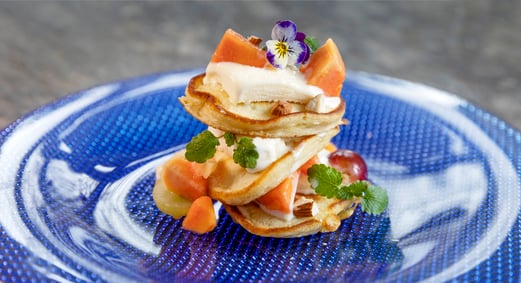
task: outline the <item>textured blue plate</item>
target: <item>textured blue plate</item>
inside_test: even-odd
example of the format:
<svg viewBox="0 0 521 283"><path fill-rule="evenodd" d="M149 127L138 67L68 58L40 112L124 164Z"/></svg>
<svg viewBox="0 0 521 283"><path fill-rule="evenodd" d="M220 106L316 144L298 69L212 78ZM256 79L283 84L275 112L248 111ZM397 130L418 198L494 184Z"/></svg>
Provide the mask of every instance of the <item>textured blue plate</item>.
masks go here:
<svg viewBox="0 0 521 283"><path fill-rule="evenodd" d="M347 102L346 117L352 122L333 140L338 146L359 151L368 162L370 179L388 190L390 201L388 212L380 216L369 216L358 211L343 223L337 232L292 239L275 239L253 236L237 225L222 210L216 231L200 236L182 230L179 222L157 211L151 197L155 168L205 127L186 113L177 100L189 79L200 70L154 75L96 87L68 97L42 108L12 124L0 134L0 281L10 282L73 281L149 282L154 281L324 281L390 281L413 282L423 280L438 282L449 280L506 282L521 280L521 223L520 210L521 134L493 116L455 96L420 85L374 75L351 73L345 83L343 94Z"/></svg>

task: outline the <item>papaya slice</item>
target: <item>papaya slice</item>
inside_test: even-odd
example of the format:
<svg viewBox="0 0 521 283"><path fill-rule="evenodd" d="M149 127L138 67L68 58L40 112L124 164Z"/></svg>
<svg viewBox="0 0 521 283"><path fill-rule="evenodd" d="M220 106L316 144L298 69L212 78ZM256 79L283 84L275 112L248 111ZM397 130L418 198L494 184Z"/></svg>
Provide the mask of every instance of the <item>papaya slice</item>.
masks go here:
<svg viewBox="0 0 521 283"><path fill-rule="evenodd" d="M314 156L301 166L298 170L301 173L299 174L303 174L307 175L307 170L315 164L319 164L320 162L319 157L316 155L314 155Z"/></svg>
<svg viewBox="0 0 521 283"><path fill-rule="evenodd" d="M199 234L203 234L211 231L217 226L217 221L211 198L207 196L202 196L194 201L191 206L187 213L187 214L182 223L182 227L186 230L188 230Z"/></svg>
<svg viewBox="0 0 521 283"><path fill-rule="evenodd" d="M286 214L292 213L292 203L293 203L296 190L296 181L299 177L299 172L297 171L289 177L285 179L277 186L264 195L258 198L257 202L262 205L267 209L277 211Z"/></svg>
<svg viewBox="0 0 521 283"><path fill-rule="evenodd" d="M339 96L345 79L346 71L344 63L340 53L336 45L332 39L328 39L324 44L311 55L309 62L300 68L300 70L306 78L308 84L320 87L325 93L325 95L335 97Z"/></svg>
<svg viewBox="0 0 521 283"><path fill-rule="evenodd" d="M315 164L319 164L320 162L318 155L315 155L311 158L298 169L302 178L302 174L306 175L306 179L307 177L307 170ZM331 153L337 150L337 148L334 144L330 142L324 149L330 153Z"/></svg>
<svg viewBox="0 0 521 283"><path fill-rule="evenodd" d="M230 62L257 67L264 67L266 63L265 51L261 49L240 34L228 28L225 32L220 42L214 52L209 62L219 63L217 62Z"/></svg>
<svg viewBox="0 0 521 283"><path fill-rule="evenodd" d="M202 176L204 169L204 165L186 160L183 156L178 155L174 155L171 159L166 162L162 171L161 178L164 184L167 189L186 199L193 201L200 197L208 194L208 180Z"/></svg>

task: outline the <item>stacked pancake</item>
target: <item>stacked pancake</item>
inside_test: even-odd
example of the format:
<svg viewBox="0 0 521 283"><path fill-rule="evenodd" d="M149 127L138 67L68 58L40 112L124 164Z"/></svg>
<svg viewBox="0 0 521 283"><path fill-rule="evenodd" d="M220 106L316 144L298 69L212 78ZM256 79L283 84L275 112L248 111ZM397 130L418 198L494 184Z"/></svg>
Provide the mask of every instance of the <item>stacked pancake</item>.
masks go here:
<svg viewBox="0 0 521 283"><path fill-rule="evenodd" d="M347 122L343 118L345 103L339 95L345 75L344 63L333 41L329 40L311 55L307 63L300 68L276 69L267 64L265 51L258 46L258 38L247 39L229 29L224 35L204 74L197 75L190 80L184 96L179 99L188 113L208 126L209 131L220 140L215 155L202 163L208 196L221 203L232 219L253 234L271 237L297 237L322 232L336 231L342 219L351 216L359 201L323 197L315 193L308 181L306 169L314 163L327 163L329 153L335 150L330 140L339 132L339 127ZM256 165L245 169L233 159L233 146L227 146L223 136L226 132L239 139L245 137L252 141L258 154ZM159 167L156 187L163 186L160 173L163 169Z"/></svg>

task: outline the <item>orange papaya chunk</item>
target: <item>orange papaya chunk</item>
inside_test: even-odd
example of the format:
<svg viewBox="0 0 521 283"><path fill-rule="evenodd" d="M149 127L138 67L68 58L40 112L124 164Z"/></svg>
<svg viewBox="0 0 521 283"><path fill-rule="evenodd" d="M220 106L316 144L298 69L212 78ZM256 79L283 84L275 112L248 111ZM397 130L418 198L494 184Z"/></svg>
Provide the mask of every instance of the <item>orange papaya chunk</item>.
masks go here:
<svg viewBox="0 0 521 283"><path fill-rule="evenodd" d="M309 62L300 68L300 70L304 75L308 84L319 87L324 91L326 96L339 96L345 79L346 71L344 63L340 53L336 45L332 39L328 39L324 44L311 55Z"/></svg>
<svg viewBox="0 0 521 283"><path fill-rule="evenodd" d="M315 155L311 158L305 163L300 167L298 171L301 173L299 174L303 174L307 175L307 170L315 164L319 164L320 162L319 157L316 155Z"/></svg>
<svg viewBox="0 0 521 283"><path fill-rule="evenodd" d="M175 156L166 162L163 168L161 176L163 182L166 188L182 197L191 201L208 194L208 180L202 176L203 169L203 165L198 163L188 161L183 156Z"/></svg>
<svg viewBox="0 0 521 283"><path fill-rule="evenodd" d="M187 230L200 234L203 234L212 231L216 227L217 223L216 215L214 210L212 201L210 197L206 196L202 196L194 201L191 206L187 213L187 214L182 223L182 227Z"/></svg>
<svg viewBox="0 0 521 283"><path fill-rule="evenodd" d="M318 156L319 155L315 155L311 158L298 169L298 170L302 176L302 174L306 175L306 179L307 177L307 172L309 168L316 164L320 164L320 160ZM331 153L337 150L337 148L334 144L330 142L324 149L330 153Z"/></svg>
<svg viewBox="0 0 521 283"><path fill-rule="evenodd" d="M270 210L278 211L285 214L288 214L292 212L291 203L293 202L294 194L294 190L295 178L299 177L298 170L297 173L292 174L292 175L284 180L277 186L264 195L258 198L257 201L266 208Z"/></svg>
<svg viewBox="0 0 521 283"><path fill-rule="evenodd" d="M238 33L229 28L225 32L213 55L210 60L210 62L230 62L257 67L264 67L266 63L265 51L260 48Z"/></svg>

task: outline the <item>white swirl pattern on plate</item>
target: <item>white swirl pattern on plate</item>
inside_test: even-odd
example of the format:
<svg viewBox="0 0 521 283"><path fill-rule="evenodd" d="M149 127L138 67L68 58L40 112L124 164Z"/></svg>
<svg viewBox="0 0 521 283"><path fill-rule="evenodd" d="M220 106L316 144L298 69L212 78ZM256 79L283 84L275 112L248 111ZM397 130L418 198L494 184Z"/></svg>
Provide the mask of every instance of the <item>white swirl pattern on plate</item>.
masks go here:
<svg viewBox="0 0 521 283"><path fill-rule="evenodd" d="M63 242L51 231L38 212L38 208L45 205L42 200L41 191L37 189L39 185L38 177L41 172L42 157L37 147L28 158L22 176L18 176L20 168L16 166L6 167L0 177L0 213L6 217L0 217L0 222L9 235L40 258L56 266L79 279L89 281L84 276L68 266L47 247L35 239L32 231L27 226L18 213L18 205L28 208L28 217L36 227L53 245L67 256L96 273L100 274L105 280L116 281L129 279L123 274L114 273L102 266L93 264L90 260L77 255L63 246ZM24 158L43 136L74 113L84 110L87 106L99 101L112 94L119 89L119 84L112 84L94 88L80 94L80 98L49 113L39 113L23 121L13 130L9 139L0 149L0 164L24 164ZM153 235L148 235L132 225L117 225L117 232L112 225L121 221L127 224L133 224L126 216L123 201L130 187L118 186L121 190L116 193L109 191L107 197L110 202L116 197L116 202L112 203L101 202L96 213L101 228L108 229L108 234L113 233L117 236L127 235L131 236L142 235L140 241L133 237L129 244L136 245L148 252L159 253L158 248L153 245L152 239ZM86 119L93 117L98 113L106 110L116 104L124 103L130 99L142 95L147 95L150 91L186 85L187 81L198 72L194 71L181 75L176 74L163 77L140 88L129 91L110 104L92 111L87 111L66 130L59 135L62 140ZM96 185L96 181L86 175L72 172L66 163L58 160L50 162L59 175L54 175L54 171L46 171L53 176L65 176L65 179L56 179L57 187L61 189L58 193L61 197L71 199L76 198L81 194L88 194ZM82 247L84 239L89 237L89 232L79 227L72 227L70 233L72 238ZM46 270L42 270L49 279L60 281L65 279ZM15 190L17 182L21 184L20 188L23 204L18 204ZM70 147L61 141L60 148L66 152L71 152ZM112 211L105 211L113 209L120 218L114 221ZM79 187L80 191L73 191ZM66 184L67 180L72 183Z"/></svg>
<svg viewBox="0 0 521 283"><path fill-rule="evenodd" d="M426 281L433 282L442 282L458 276L468 271L492 255L504 240L516 221L518 215L512 212L512 208L519 208L521 196L520 181L515 168L508 157L499 146L472 121L457 110L466 102L453 95L425 86L385 77L366 74L355 78L356 82L376 92L402 100L434 114L454 126L484 153L493 173L497 194L496 213L495 220L486 233L473 248L454 264ZM475 217L486 196L488 188L487 175L481 163L465 164L455 164L439 174L432 174L401 180L383 180L376 173L373 179L378 183L389 183L386 189L391 190L389 211L393 236L398 239L421 226L433 214L440 211L447 211L454 207L463 209L468 212L467 219ZM425 254L436 246L423 243L418 246L411 246L404 250L405 262L401 269L405 270L422 258L416 253ZM451 138L451 146L454 155L464 154L466 149L461 137L446 128L447 136ZM416 205L401 206L401 201L410 197L412 194ZM452 196L449 202L432 202L441 195ZM509 180L514 187L502 186L500 180ZM493 166L497 164L507 165L500 168ZM380 167L377 163L373 167ZM434 192L431 188L438 188Z"/></svg>

